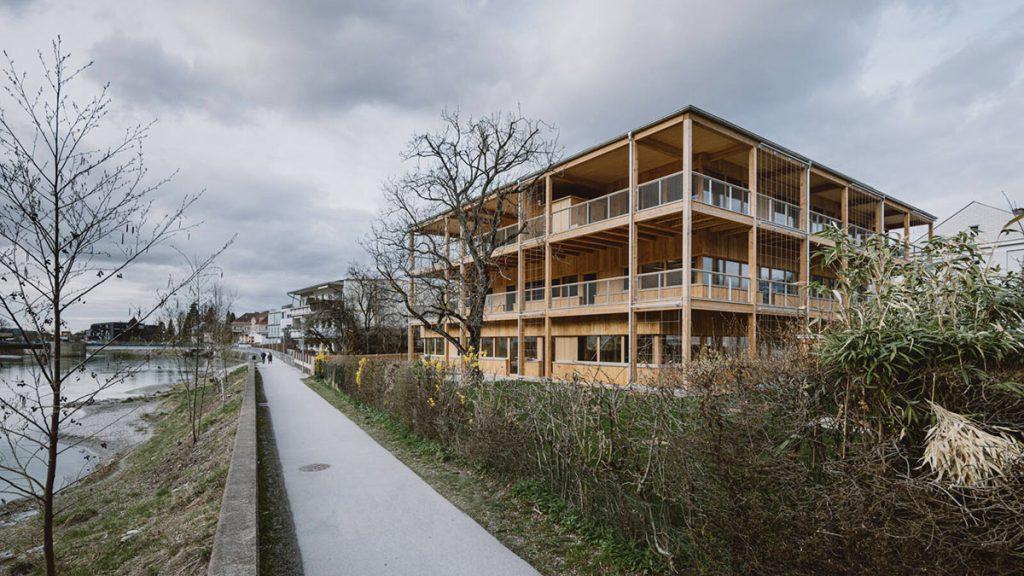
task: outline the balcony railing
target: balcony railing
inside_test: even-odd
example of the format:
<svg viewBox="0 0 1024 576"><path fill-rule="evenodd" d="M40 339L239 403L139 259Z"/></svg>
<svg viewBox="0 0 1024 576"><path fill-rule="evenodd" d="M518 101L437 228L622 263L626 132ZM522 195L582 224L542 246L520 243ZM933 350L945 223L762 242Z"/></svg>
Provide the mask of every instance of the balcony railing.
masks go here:
<svg viewBox="0 0 1024 576"><path fill-rule="evenodd" d="M798 205L764 195L759 195L757 205L758 219L767 222L780 226L798 230L800 229L801 214L801 209Z"/></svg>
<svg viewBox="0 0 1024 576"><path fill-rule="evenodd" d="M556 309L561 309L624 304L628 302L629 298L628 276L618 277L573 283L560 285L552 288L551 308Z"/></svg>
<svg viewBox="0 0 1024 576"><path fill-rule="evenodd" d="M898 256L903 257L906 255L906 246L904 241L901 237L896 237L886 234L882 236L888 247Z"/></svg>
<svg viewBox="0 0 1024 576"><path fill-rule="evenodd" d="M637 209L642 210L683 200L684 194L684 172L678 172L673 174L648 182L639 185L637 191Z"/></svg>
<svg viewBox="0 0 1024 576"><path fill-rule="evenodd" d="M637 279L638 293L637 291L637 302L655 302L679 300L682 296L682 286L683 272L681 268L669 270L638 274Z"/></svg>
<svg viewBox="0 0 1024 576"><path fill-rule="evenodd" d="M730 302L749 303L750 277L700 270L693 270L691 280L691 298Z"/></svg>
<svg viewBox="0 0 1024 576"><path fill-rule="evenodd" d="M842 225L841 220L815 211L810 211L810 232L815 235L820 234L831 228L841 229Z"/></svg>
<svg viewBox="0 0 1024 576"><path fill-rule="evenodd" d="M561 209L552 214L553 230L559 232L573 229L592 224L629 213L629 189L624 189L586 202Z"/></svg>
<svg viewBox="0 0 1024 576"><path fill-rule="evenodd" d="M861 226L850 223L848 226L848 234L855 244L864 244L867 240L869 238L876 234L875 231Z"/></svg>
<svg viewBox="0 0 1024 576"><path fill-rule="evenodd" d="M484 303L484 314L493 314L513 312L517 310L516 306L517 292L513 290L500 293L486 295Z"/></svg>
<svg viewBox="0 0 1024 576"><path fill-rule="evenodd" d="M740 186L698 173L693 173L693 183L692 196L695 201L714 206L742 214L750 215L750 191Z"/></svg>
<svg viewBox="0 0 1024 576"><path fill-rule="evenodd" d="M798 282L790 282L771 280L759 280L759 290L758 301L760 305L769 307L786 308L799 308L802 304L804 290L804 286Z"/></svg>
<svg viewBox="0 0 1024 576"><path fill-rule="evenodd" d="M829 294L825 292L820 292L816 294L814 293L809 295L808 303L809 307L812 311L829 313L833 311L836 303L835 299Z"/></svg>
<svg viewBox="0 0 1024 576"><path fill-rule="evenodd" d="M545 236L546 231L545 228L545 215L541 215L528 219L525 223L524 228L522 233L524 241Z"/></svg>

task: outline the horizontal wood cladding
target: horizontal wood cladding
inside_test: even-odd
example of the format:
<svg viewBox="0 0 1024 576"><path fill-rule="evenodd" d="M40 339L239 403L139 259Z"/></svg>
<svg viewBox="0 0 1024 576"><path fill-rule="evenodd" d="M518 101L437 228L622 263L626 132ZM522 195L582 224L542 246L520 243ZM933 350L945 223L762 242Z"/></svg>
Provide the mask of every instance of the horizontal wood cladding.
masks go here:
<svg viewBox="0 0 1024 576"><path fill-rule="evenodd" d="M566 381L579 380L583 382L598 382L621 385L628 384L629 370L626 365L586 364L563 362L559 362L556 356L556 360L552 367L553 378Z"/></svg>

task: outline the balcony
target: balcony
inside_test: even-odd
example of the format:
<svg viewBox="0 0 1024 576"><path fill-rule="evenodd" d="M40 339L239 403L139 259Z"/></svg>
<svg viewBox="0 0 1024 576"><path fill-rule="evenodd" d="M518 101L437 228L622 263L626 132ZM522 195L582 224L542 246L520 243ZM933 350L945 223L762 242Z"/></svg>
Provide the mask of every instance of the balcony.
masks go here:
<svg viewBox="0 0 1024 576"><path fill-rule="evenodd" d="M767 196L759 195L757 206L758 218L760 221L795 230L800 230L801 212L800 206L781 200Z"/></svg>
<svg viewBox="0 0 1024 576"><path fill-rule="evenodd" d="M526 222L522 234L524 242L532 239L544 237L546 232L545 216L541 215L528 219Z"/></svg>
<svg viewBox="0 0 1024 576"><path fill-rule="evenodd" d="M868 239L876 234L876 231L850 223L848 226L848 230L847 232L855 244L863 245Z"/></svg>
<svg viewBox="0 0 1024 576"><path fill-rule="evenodd" d="M662 271L637 274L637 303L643 303L673 301L679 301L682 297L682 284L683 272L681 268Z"/></svg>
<svg viewBox="0 0 1024 576"><path fill-rule="evenodd" d="M698 270L693 270L691 278L691 298L718 301L722 302L749 303L749 291L750 281L749 277L710 271Z"/></svg>
<svg viewBox="0 0 1024 576"><path fill-rule="evenodd" d="M639 211L683 200L684 194L684 172L676 172L676 173L639 185L637 191L637 205Z"/></svg>
<svg viewBox="0 0 1024 576"><path fill-rule="evenodd" d="M629 301L628 276L580 282L552 287L551 309L570 309L625 304Z"/></svg>
<svg viewBox="0 0 1024 576"><path fill-rule="evenodd" d="M811 311L821 313L827 314L831 313L836 305L836 301L830 294L823 292L813 293L809 296L808 305Z"/></svg>
<svg viewBox="0 0 1024 576"><path fill-rule="evenodd" d="M810 232L814 235L819 235L831 228L841 229L842 224L841 220L812 210L810 213Z"/></svg>
<svg viewBox="0 0 1024 576"><path fill-rule="evenodd" d="M804 286L797 282L789 282L773 280L759 280L759 291L758 302L761 306L766 307L792 309L797 309L802 306Z"/></svg>
<svg viewBox="0 0 1024 576"><path fill-rule="evenodd" d="M582 203L566 207L552 213L552 224L553 232L561 232L575 229L627 214L629 210L629 189L624 189Z"/></svg>
<svg viewBox="0 0 1024 576"><path fill-rule="evenodd" d="M498 314L516 312L517 310L516 304L517 294L515 290L486 295L484 303L484 307L483 311L485 315L490 314Z"/></svg>
<svg viewBox="0 0 1024 576"><path fill-rule="evenodd" d="M693 173L693 180L692 197L694 201L724 209L733 212L746 215L750 215L750 191L740 186L698 173Z"/></svg>

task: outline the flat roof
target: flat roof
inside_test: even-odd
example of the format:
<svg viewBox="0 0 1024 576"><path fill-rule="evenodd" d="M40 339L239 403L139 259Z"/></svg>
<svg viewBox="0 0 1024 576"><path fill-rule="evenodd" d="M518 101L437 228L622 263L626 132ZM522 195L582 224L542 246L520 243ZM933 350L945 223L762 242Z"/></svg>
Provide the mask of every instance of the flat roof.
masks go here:
<svg viewBox="0 0 1024 576"><path fill-rule="evenodd" d="M712 113L693 105L686 105L680 109L642 125L634 129L603 141L574 153L542 171L533 172L520 178L517 183L551 172L557 171L560 167L599 149L629 138L631 134L648 129L687 113L696 114L750 139L772 148L796 160L829 173L865 191L902 206L928 219L937 220L936 216L913 205L883 192L872 186L816 161ZM415 224L418 228L448 213L450 209L443 209L437 213L424 218Z"/></svg>
<svg viewBox="0 0 1024 576"><path fill-rule="evenodd" d="M830 173L880 197L902 205L923 216L936 220L935 216L908 203L885 193L872 186L809 158L712 113L693 105L687 105L680 109L615 137L607 139L597 144L575 153L560 161L545 172L555 170L560 166L608 145L629 137L632 133L642 131L687 113L697 114L751 139L756 140L790 156L797 160ZM537 176L535 172L530 177Z"/></svg>
<svg viewBox="0 0 1024 576"><path fill-rule="evenodd" d="M333 280L320 283L307 287L294 290L287 293L289 295L295 295L300 296L309 293L324 289L335 288L343 288L346 279L341 279L339 280Z"/></svg>

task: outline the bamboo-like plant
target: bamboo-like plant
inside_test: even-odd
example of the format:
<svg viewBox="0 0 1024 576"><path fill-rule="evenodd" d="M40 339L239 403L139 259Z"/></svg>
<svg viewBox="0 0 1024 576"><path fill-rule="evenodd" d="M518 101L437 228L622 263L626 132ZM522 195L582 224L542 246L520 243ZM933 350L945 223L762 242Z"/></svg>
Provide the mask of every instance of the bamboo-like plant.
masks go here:
<svg viewBox="0 0 1024 576"><path fill-rule="evenodd" d="M978 407L973 400L984 394L1008 393L1024 399L1024 386L1014 380L1024 359L1024 283L1019 273L1008 273L988 265L973 236L966 233L924 241L917 255L908 259L878 237L859 244L836 230L828 234L834 245L822 253L823 264L840 272L834 295L839 303L838 320L825 330L816 352L831 378L830 383L844 431L844 440L851 424L859 430L902 438L911 433L920 441L933 413L926 403L932 401L958 412Z"/></svg>

